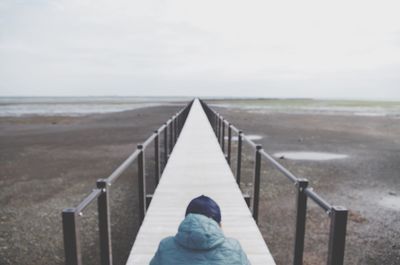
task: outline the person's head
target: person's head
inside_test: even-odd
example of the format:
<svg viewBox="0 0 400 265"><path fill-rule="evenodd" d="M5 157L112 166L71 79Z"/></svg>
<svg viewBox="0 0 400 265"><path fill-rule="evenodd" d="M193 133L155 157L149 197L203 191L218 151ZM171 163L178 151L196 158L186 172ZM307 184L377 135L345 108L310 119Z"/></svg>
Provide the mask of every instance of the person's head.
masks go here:
<svg viewBox="0 0 400 265"><path fill-rule="evenodd" d="M219 224L221 224L221 213L220 209L218 205L215 201L208 197L204 195L195 198L191 200L191 201L187 207L185 215L186 216L191 213L196 214L201 214L208 217L213 219L214 220Z"/></svg>

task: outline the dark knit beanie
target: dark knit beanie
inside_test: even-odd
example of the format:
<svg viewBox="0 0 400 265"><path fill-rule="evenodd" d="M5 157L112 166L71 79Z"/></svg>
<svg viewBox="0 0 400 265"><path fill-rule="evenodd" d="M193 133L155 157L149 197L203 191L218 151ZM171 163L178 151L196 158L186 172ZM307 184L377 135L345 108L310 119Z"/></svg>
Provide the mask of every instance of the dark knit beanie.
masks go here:
<svg viewBox="0 0 400 265"><path fill-rule="evenodd" d="M201 214L213 219L214 220L218 223L222 222L221 221L221 214L220 209L218 205L215 201L208 197L204 195L202 195L198 197L193 199L189 204L186 210L185 216L186 216L190 213L197 214Z"/></svg>

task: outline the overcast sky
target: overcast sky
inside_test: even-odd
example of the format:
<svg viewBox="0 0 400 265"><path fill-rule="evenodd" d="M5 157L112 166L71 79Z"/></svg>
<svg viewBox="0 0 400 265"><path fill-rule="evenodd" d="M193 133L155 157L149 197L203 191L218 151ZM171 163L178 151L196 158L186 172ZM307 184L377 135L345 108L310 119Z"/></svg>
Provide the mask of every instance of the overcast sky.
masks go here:
<svg viewBox="0 0 400 265"><path fill-rule="evenodd" d="M0 96L44 96L129 95L134 96L155 95L281 97L400 99L400 0L385 0L285 1L184 0L178 1L88 0L0 0Z"/></svg>

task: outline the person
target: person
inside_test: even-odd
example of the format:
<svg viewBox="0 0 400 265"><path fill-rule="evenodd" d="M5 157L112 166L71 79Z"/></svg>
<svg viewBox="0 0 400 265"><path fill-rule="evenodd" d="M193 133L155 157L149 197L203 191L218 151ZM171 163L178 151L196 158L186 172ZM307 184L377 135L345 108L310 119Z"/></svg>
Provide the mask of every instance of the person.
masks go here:
<svg viewBox="0 0 400 265"><path fill-rule="evenodd" d="M179 226L177 234L163 239L149 265L181 265L185 264L196 265L200 264L217 265L251 265L239 242L235 239L225 237L221 228L221 212L217 203L209 197L203 195L191 200L186 210L185 217Z"/></svg>

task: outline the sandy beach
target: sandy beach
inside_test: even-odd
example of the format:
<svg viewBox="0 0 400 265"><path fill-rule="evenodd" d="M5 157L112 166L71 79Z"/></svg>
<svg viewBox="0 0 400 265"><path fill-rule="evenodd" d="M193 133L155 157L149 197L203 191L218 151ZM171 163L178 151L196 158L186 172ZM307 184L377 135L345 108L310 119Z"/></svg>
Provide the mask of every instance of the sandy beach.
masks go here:
<svg viewBox="0 0 400 265"><path fill-rule="evenodd" d="M136 144L144 140L167 119L178 110L181 106L157 106L116 113L91 115L80 117L47 116L0 118L1 173L0 184L0 264L38 265L43 264L63 264L64 260L62 241L61 209L74 206L95 186L96 179L107 177L135 148ZM370 265L375 264L395 265L400 263L400 155L400 123L397 117L356 116L284 113L263 111L256 112L233 107L225 108L218 107L218 111L246 134L262 136L256 142L261 144L268 153L295 151L327 152L347 155L342 159L319 161L291 160L283 156L279 161L295 174L308 179L317 192L329 202L336 205L343 205L350 209L346 250L346 264ZM278 264L290 264L293 250L295 191L293 186L267 164L263 164L260 216L260 228L274 257ZM115 264L123 264L138 226L135 217L137 216L135 178L127 173L112 190L112 203L115 210L112 214L113 240ZM329 219L315 204L309 202L305 256L305 264L325 264ZM89 264L95 264L98 249L96 245L97 227L94 213L96 209L92 206L83 217L84 260ZM251 190L252 161L253 155L246 146L241 188L245 192Z"/></svg>
<svg viewBox="0 0 400 265"><path fill-rule="evenodd" d="M400 130L399 117L383 117L348 115L335 115L280 113L268 111L256 111L239 108L218 108L219 113L247 134L263 137L255 142L263 145L264 149L271 154L290 151L299 152L326 152L336 154L345 154L347 158L322 161L304 160L293 160L283 157L279 161L296 175L308 179L312 187L331 204L345 206L350 210L346 245L345 264L371 265L376 264L394 265L400 263L400 155L399 157L400 141L398 137ZM260 218L259 225L271 251L278 264L292 264L295 211L295 189L284 176L265 163L263 167L261 186ZM305 264L325 264L327 255L329 224L327 215L310 200L306 228ZM251 190L251 182L254 156L250 148L246 147L246 158L242 190Z"/></svg>
<svg viewBox="0 0 400 265"><path fill-rule="evenodd" d="M0 141L1 151L0 166L1 170L0 183L0 223L0 264L27 264L64 264L64 256L62 238L61 212L63 208L76 206L95 186L96 179L108 177L136 148L136 144L146 139L171 116L179 110L182 106L165 106L144 108L122 112L106 114L96 114L80 117L35 116L31 117L0 117ZM136 185L135 168L132 168L131 174L124 175L112 188L111 203L114 210L112 219L114 252L117 264L123 264L138 226L136 215ZM96 264L98 250L97 241L96 202L87 211L82 219L82 245L85 264Z"/></svg>

